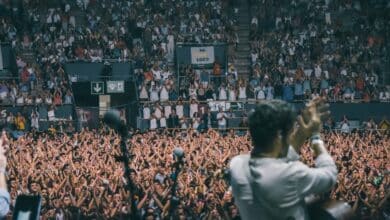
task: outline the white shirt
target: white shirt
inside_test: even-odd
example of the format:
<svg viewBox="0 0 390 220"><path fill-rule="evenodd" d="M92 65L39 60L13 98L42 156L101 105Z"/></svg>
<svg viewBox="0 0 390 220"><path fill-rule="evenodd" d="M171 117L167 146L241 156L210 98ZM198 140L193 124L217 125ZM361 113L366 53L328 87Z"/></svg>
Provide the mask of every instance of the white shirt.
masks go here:
<svg viewBox="0 0 390 220"><path fill-rule="evenodd" d="M236 101L236 91L233 89L229 89L229 101Z"/></svg>
<svg viewBox="0 0 390 220"><path fill-rule="evenodd" d="M38 129L39 129L39 116L34 116L36 117L31 117L31 127Z"/></svg>
<svg viewBox="0 0 390 220"><path fill-rule="evenodd" d="M152 69L152 72L155 80L161 80L161 71L160 70L156 70Z"/></svg>
<svg viewBox="0 0 390 220"><path fill-rule="evenodd" d="M171 106L170 105L166 105L165 107L164 105L164 116L167 118L169 118L169 114L170 115L172 111L171 110Z"/></svg>
<svg viewBox="0 0 390 220"><path fill-rule="evenodd" d="M194 118L193 121L192 129L193 127L193 129L197 129L198 128L200 123L198 122L200 122L200 118L196 117L198 118Z"/></svg>
<svg viewBox="0 0 390 220"><path fill-rule="evenodd" d="M219 112L217 115L218 125L224 126L225 124L226 126L226 117L227 117L226 113L222 112Z"/></svg>
<svg viewBox="0 0 390 220"><path fill-rule="evenodd" d="M257 95L257 99L261 100L265 99L265 93L263 89L261 87L258 91Z"/></svg>
<svg viewBox="0 0 390 220"><path fill-rule="evenodd" d="M159 100L159 92L157 88L151 88L150 93L150 100L154 102Z"/></svg>
<svg viewBox="0 0 390 220"><path fill-rule="evenodd" d="M272 86L268 86L267 88L266 86L266 99L268 100L272 100L274 97L274 90Z"/></svg>
<svg viewBox="0 0 390 220"><path fill-rule="evenodd" d="M163 87L162 88L160 92L160 101L165 102L163 101L168 101L169 97L168 91L167 90L165 86Z"/></svg>
<svg viewBox="0 0 390 220"><path fill-rule="evenodd" d="M160 108L158 107L156 107L154 113L155 117L158 119L160 119L162 116L162 112Z"/></svg>
<svg viewBox="0 0 390 220"><path fill-rule="evenodd" d="M320 78L321 76L322 71L321 67L317 65L318 66L315 66L314 70L315 76L316 78Z"/></svg>
<svg viewBox="0 0 390 220"><path fill-rule="evenodd" d="M140 99L148 99L149 97L148 93L145 86L142 86L141 88L140 95Z"/></svg>
<svg viewBox="0 0 390 220"><path fill-rule="evenodd" d="M239 88L239 99L246 99L247 98L246 91L246 87L244 86L240 87Z"/></svg>
<svg viewBox="0 0 390 220"><path fill-rule="evenodd" d="M299 157L291 146L286 158L251 158L250 155L240 155L233 158L230 163L231 183L236 204L238 207L243 220L261 219L264 220L284 220L291 216L294 219L308 219L308 216L304 199L307 196L314 193L321 193L327 191L335 184L337 177L337 169L331 156L326 153L320 154L316 159L316 168L311 168L299 161Z"/></svg>
<svg viewBox="0 0 390 220"><path fill-rule="evenodd" d="M157 128L157 119L155 118L151 118L150 121L150 129L152 129L152 130Z"/></svg>
<svg viewBox="0 0 390 220"><path fill-rule="evenodd" d="M194 104L190 104L190 113L189 117L192 117L190 118L194 117L194 113L197 112L198 112L198 104L196 103L192 103Z"/></svg>
<svg viewBox="0 0 390 220"><path fill-rule="evenodd" d="M178 118L182 118L184 114L184 110L183 105L177 105L176 108L176 112L178 116Z"/></svg>
<svg viewBox="0 0 390 220"><path fill-rule="evenodd" d="M150 112L150 108L148 107L144 107L143 110L143 118L146 119L150 119L150 115L151 117Z"/></svg>
<svg viewBox="0 0 390 220"><path fill-rule="evenodd" d="M55 118L55 111L52 109L48 111L48 119L49 121L53 121Z"/></svg>
<svg viewBox="0 0 390 220"><path fill-rule="evenodd" d="M350 128L349 127L348 123L344 122L343 122L341 126L341 132L345 133L349 133Z"/></svg>
<svg viewBox="0 0 390 220"><path fill-rule="evenodd" d="M167 127L166 118L164 117L163 116L160 120L160 127L162 128L166 128Z"/></svg>
<svg viewBox="0 0 390 220"><path fill-rule="evenodd" d="M16 99L16 104L20 105L24 104L24 98L21 96Z"/></svg>
<svg viewBox="0 0 390 220"><path fill-rule="evenodd" d="M225 89L226 88L221 87L219 93L219 100L227 100L227 93Z"/></svg>

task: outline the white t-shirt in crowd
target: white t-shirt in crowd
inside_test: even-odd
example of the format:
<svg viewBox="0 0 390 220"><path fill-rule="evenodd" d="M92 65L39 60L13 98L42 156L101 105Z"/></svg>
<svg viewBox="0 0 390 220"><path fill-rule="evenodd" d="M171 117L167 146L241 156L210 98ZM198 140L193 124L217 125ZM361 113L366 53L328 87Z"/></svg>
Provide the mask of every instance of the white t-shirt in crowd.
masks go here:
<svg viewBox="0 0 390 220"><path fill-rule="evenodd" d="M314 69L314 73L316 78L320 78L321 76L322 70L320 66L318 65L316 65Z"/></svg>
<svg viewBox="0 0 390 220"><path fill-rule="evenodd" d="M148 107L144 107L143 110L143 118L146 119L150 119L150 118L151 114L150 116L151 111L150 113L150 108Z"/></svg>
<svg viewBox="0 0 390 220"><path fill-rule="evenodd" d="M156 107L155 111L154 112L155 117L158 119L160 119L162 116L162 112L160 108Z"/></svg>
<svg viewBox="0 0 390 220"><path fill-rule="evenodd" d="M168 101L169 99L169 94L165 86L161 89L160 94L160 101L165 102L163 101Z"/></svg>
<svg viewBox="0 0 390 220"><path fill-rule="evenodd" d="M24 104L24 98L21 96L19 96L16 100L16 104L20 105Z"/></svg>
<svg viewBox="0 0 390 220"><path fill-rule="evenodd" d="M193 119L193 124L192 128L195 129L197 129L198 128L200 123L200 119L198 117Z"/></svg>
<svg viewBox="0 0 390 220"><path fill-rule="evenodd" d="M195 112L198 112L198 104L197 103L193 103L191 104L190 105L190 113L189 117L193 118L191 117L193 117Z"/></svg>
<svg viewBox="0 0 390 220"><path fill-rule="evenodd" d="M152 88L150 91L150 100L153 101L158 101L159 99L159 93L157 88Z"/></svg>
<svg viewBox="0 0 390 220"><path fill-rule="evenodd" d="M150 119L150 128L151 130L156 129L157 129L157 119L153 117L153 118Z"/></svg>
<svg viewBox="0 0 390 220"><path fill-rule="evenodd" d="M261 100L265 99L265 93L263 89L261 88L260 87L257 93L257 99Z"/></svg>
<svg viewBox="0 0 390 220"><path fill-rule="evenodd" d="M219 100L227 100L227 93L225 89L226 88L221 87L219 93Z"/></svg>
<svg viewBox="0 0 390 220"><path fill-rule="evenodd" d="M267 88L266 86L266 99L268 100L272 100L274 97L274 90L272 86L268 86Z"/></svg>
<svg viewBox="0 0 390 220"><path fill-rule="evenodd" d="M166 128L167 127L166 118L164 117L163 116L160 120L160 127L162 128Z"/></svg>
<svg viewBox="0 0 390 220"><path fill-rule="evenodd" d="M236 101L236 91L233 89L229 89L229 101Z"/></svg>
<svg viewBox="0 0 390 220"><path fill-rule="evenodd" d="M246 91L246 87L245 86L241 86L240 88L239 86L239 99L246 99L247 98Z"/></svg>
<svg viewBox="0 0 390 220"><path fill-rule="evenodd" d="M219 112L217 115L218 125L226 125L227 122L226 119L227 116L226 113L222 112Z"/></svg>
<svg viewBox="0 0 390 220"><path fill-rule="evenodd" d="M140 99L148 99L149 97L148 93L145 86L142 86L141 88L140 95Z"/></svg>
<svg viewBox="0 0 390 220"><path fill-rule="evenodd" d="M155 80L161 80L161 71L159 70L153 70L152 68L152 72Z"/></svg>
<svg viewBox="0 0 390 220"><path fill-rule="evenodd" d="M170 105L166 105L165 107L164 105L164 115L167 119L168 118L172 111L171 110L171 106Z"/></svg>
<svg viewBox="0 0 390 220"><path fill-rule="evenodd" d="M54 109L52 109L48 111L48 119L49 121L53 121L55 118L55 113Z"/></svg>
<svg viewBox="0 0 390 220"><path fill-rule="evenodd" d="M183 105L176 105L176 112L178 116L178 118L182 118L184 114L184 110L182 109L184 109Z"/></svg>

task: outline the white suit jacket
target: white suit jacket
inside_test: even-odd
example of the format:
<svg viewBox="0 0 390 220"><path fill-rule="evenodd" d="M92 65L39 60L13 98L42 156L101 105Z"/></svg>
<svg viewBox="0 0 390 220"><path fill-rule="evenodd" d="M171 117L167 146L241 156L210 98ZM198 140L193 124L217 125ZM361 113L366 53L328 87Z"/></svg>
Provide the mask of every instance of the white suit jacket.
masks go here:
<svg viewBox="0 0 390 220"><path fill-rule="evenodd" d="M305 205L304 198L310 194L326 192L335 184L337 177L337 169L331 156L325 153L319 155L316 159L316 168L311 168L299 161L299 157L295 150L290 146L287 157L279 159L273 158L251 158L250 155L240 155L233 158L230 163L231 186L235 202L238 207L243 220L286 220L290 219L301 220L305 220L309 219Z"/></svg>

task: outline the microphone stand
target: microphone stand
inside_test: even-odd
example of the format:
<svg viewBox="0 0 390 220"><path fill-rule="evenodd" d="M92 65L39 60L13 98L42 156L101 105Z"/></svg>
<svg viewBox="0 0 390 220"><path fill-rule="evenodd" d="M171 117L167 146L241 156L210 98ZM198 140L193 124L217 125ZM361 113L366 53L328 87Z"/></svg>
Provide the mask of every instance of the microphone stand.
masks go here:
<svg viewBox="0 0 390 220"><path fill-rule="evenodd" d="M178 197L176 197L176 190L178 182L177 182L179 174L180 174L183 163L184 165L183 157L179 157L178 156L177 161L174 165L175 169L172 188L171 189L171 196L169 214L169 219L172 219L172 215L174 210L178 205L180 201Z"/></svg>
<svg viewBox="0 0 390 220"><path fill-rule="evenodd" d="M135 186L130 177L130 172L129 161L130 163L129 157L129 153L126 145L126 141L127 137L125 133L126 132L117 132L120 133L121 139L120 146L122 154L122 159L124 167L124 179L125 177L127 183L126 187L130 194L131 211L130 215L132 219L137 220L141 219L138 213L137 207L135 202L133 198L133 194L135 190Z"/></svg>

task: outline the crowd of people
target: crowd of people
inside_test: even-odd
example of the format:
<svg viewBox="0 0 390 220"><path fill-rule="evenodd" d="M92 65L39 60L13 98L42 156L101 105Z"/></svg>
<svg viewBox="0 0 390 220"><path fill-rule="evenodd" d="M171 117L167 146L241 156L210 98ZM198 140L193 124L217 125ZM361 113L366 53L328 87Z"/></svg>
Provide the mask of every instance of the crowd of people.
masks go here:
<svg viewBox="0 0 390 220"><path fill-rule="evenodd" d="M15 140L10 140L6 153L8 160L8 181L13 205L18 193L42 194L42 207L41 214L44 219L74 219L81 216L85 219L128 219L129 211L129 194L125 189L126 180L122 177L124 170L121 162L120 139L109 130L101 129L97 131L85 130L77 133L57 135L30 133ZM237 136L233 133L223 135L211 129L202 134L191 129L182 132L172 133L167 131L159 132L136 133L128 142L128 147L131 153L131 177L135 187L134 193L131 198L134 199L139 215L146 219L159 219L174 215L176 219L240 219L229 188L229 177L226 171L228 163L232 157L241 153L248 153L251 149L251 141L249 135ZM330 153L335 160L339 171L338 182L330 194L331 198L345 200L353 206L359 216L365 219L380 219L385 213L389 204L389 181L388 174L390 167L388 155L389 133L374 131L345 134L327 132L322 134L325 142ZM178 179L176 195L180 199L174 210L170 210L171 190L175 173L173 151L177 147L181 147L185 153L185 161ZM309 164L314 164L312 151L307 146L302 148L301 160Z"/></svg>
<svg viewBox="0 0 390 220"><path fill-rule="evenodd" d="M20 5L10 3L3 8L9 9L8 16L2 19L3 31L1 39L11 42L15 48L33 48L39 55L39 59L60 61L73 60L80 60L101 61L105 59L129 60L130 58L138 60L151 59L158 61L168 60L172 61L174 52L174 42L195 42L199 43L222 42L235 36L233 28L235 23L233 10L227 1L164 1L160 2L150 1L78 1L79 3L72 1L51 2L47 3L34 0L29 0ZM11 19L16 17L16 21Z"/></svg>
<svg viewBox="0 0 390 220"><path fill-rule="evenodd" d="M386 12L390 6L387 1L374 1L370 2L354 1L270 1L252 0L253 6L251 28L251 61L254 68L250 85L254 87L258 84L265 86L270 81L274 85L282 88L284 100L301 99L313 96L324 96L333 101L348 101L356 99L361 99L365 101L379 100L384 101L389 101L389 90L377 84L379 79L389 70L382 68L388 54L388 43L384 40L388 38L389 19Z"/></svg>
<svg viewBox="0 0 390 220"><path fill-rule="evenodd" d="M12 81L5 80L0 83L0 101L2 105L9 106L40 106L44 105L51 106L56 106L66 104L73 104L73 94L64 71L60 66L52 65L52 64L43 72L39 72L39 68L30 67L20 59L18 59L18 65L21 76L20 80L10 80Z"/></svg>

